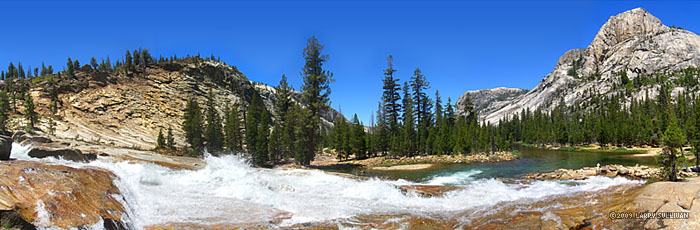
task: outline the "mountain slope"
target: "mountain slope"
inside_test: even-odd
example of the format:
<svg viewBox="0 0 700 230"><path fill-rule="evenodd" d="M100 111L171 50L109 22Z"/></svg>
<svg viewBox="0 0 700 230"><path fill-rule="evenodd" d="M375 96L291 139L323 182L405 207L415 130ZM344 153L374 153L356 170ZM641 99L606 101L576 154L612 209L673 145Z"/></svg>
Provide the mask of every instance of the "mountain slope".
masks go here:
<svg viewBox="0 0 700 230"><path fill-rule="evenodd" d="M75 79L64 79L59 82L59 114L61 118L57 121L56 136L100 145L136 149L151 149L155 147L158 130L172 128L177 146L185 146L184 134L181 129L182 120L186 103L189 98L194 98L203 108L206 104L206 96L210 89L214 93L218 111L222 117L225 105L238 105L242 113L255 94L260 96L269 111L276 113L273 108L275 88L251 81L234 66L229 66L224 63L197 58L189 58L168 62L150 65L145 71L141 70L128 74L123 72L111 73L96 71L86 66L77 71ZM40 82L32 88L32 95L35 99L40 114L49 115L48 82ZM326 127L331 126L334 118L343 116L331 109L322 114L322 121ZM46 118L42 118L41 130L48 131ZM14 127L22 126L23 119L15 119ZM299 103L300 94L296 92L293 100Z"/></svg>
<svg viewBox="0 0 700 230"><path fill-rule="evenodd" d="M466 101L468 97L478 114L482 114L484 113L488 114L506 106L509 102L522 95L528 92L528 90L516 88L499 87L499 88L468 91L463 94L456 102L457 113L460 115L468 115L464 108L470 102Z"/></svg>
<svg viewBox="0 0 700 230"><path fill-rule="evenodd" d="M611 17L601 28L587 49L576 49L570 50L560 57L553 71L546 76L537 86L525 94L508 101L483 105L481 118L492 123L496 123L503 118L526 109L534 110L538 108L549 110L563 99L567 105L584 104L594 95L606 96L615 94L624 93L628 99L634 98L639 99L645 98L647 94L651 97L655 97L660 87L659 81L674 83L672 96L683 90L697 90L696 84L685 85L676 83L682 76L679 72L687 68L700 66L700 37L696 34L680 28L664 26L658 18L641 8L636 8ZM697 75L692 78L697 82Z"/></svg>

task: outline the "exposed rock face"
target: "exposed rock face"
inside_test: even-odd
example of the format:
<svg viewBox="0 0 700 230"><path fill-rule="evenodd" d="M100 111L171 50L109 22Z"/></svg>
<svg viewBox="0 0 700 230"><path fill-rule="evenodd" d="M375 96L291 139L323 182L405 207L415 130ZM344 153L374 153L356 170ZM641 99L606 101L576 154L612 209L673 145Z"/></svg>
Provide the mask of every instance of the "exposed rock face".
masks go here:
<svg viewBox="0 0 700 230"><path fill-rule="evenodd" d="M12 138L11 138L8 136L0 135L0 160L9 160L12 146Z"/></svg>
<svg viewBox="0 0 700 230"><path fill-rule="evenodd" d="M237 105L242 112L256 93L261 97L268 110L274 112L273 104L275 88L251 81L234 66L229 66L220 62L191 58L155 65L136 72L109 74L86 69L76 73L77 79L62 81L59 85L59 114L61 119L56 120L56 137L101 145L138 150L150 150L155 147L157 135L160 128L166 133L168 128L172 128L176 145L182 147L185 143L184 134L180 128L187 100L193 98L204 108L206 104L206 97L209 91L213 92L216 101L218 111L222 117L225 106ZM49 114L49 101L47 86L41 85L31 92L41 114ZM332 125L332 120L341 115L332 109L322 114L322 120L326 126ZM40 129L48 131L47 120L43 119ZM297 103L300 94L296 92Z"/></svg>
<svg viewBox="0 0 700 230"><path fill-rule="evenodd" d="M472 105L478 114L491 113L507 105L507 103L528 92L524 89L499 87L500 88L478 90L465 92L455 103L457 113L461 115L468 115L465 111L465 106L467 106L467 97L470 97Z"/></svg>
<svg viewBox="0 0 700 230"><path fill-rule="evenodd" d="M603 25L590 45L585 49L574 49L567 52L559 59L553 71L544 78L536 87L525 94L506 101L487 104L480 114L480 118L495 124L502 118L510 116L527 108L532 111L538 108L548 111L558 104L562 98L567 105L584 104L595 94L603 96L613 95L622 91L624 87L613 88L613 85L621 82L621 73L625 73L629 80L642 76L654 76L681 70L690 67L700 67L700 35L682 29L667 27L658 19L642 8L638 8L624 12L612 17ZM648 91L650 97L655 97L658 93L659 85L642 85L627 98L644 99ZM683 90L697 91L697 88L689 89L679 88L673 89L672 96ZM669 80L674 80L678 76L671 76Z"/></svg>
<svg viewBox="0 0 700 230"><path fill-rule="evenodd" d="M16 219L12 221L13 225L25 229L32 229L26 223L39 227L46 227L67 229L72 228L84 228L95 225L102 219L104 229L134 229L125 210L119 189L112 183L116 176L111 173L101 169L91 168L75 168L58 165L49 165L35 162L17 161L3 162L0 165L0 208L3 212L2 216L12 216L14 211L25 223Z"/></svg>

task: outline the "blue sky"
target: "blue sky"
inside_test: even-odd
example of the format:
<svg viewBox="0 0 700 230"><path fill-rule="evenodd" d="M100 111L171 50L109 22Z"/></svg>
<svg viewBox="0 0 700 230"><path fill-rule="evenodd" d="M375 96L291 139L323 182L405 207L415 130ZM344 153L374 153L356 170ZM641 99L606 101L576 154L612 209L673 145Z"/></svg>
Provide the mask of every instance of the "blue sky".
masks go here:
<svg viewBox="0 0 700 230"><path fill-rule="evenodd" d="M0 2L0 19L3 23L0 39L0 68L5 69L10 61L33 67L40 66L42 61L62 71L68 56L87 64L91 57L110 57L112 61L122 57L125 49L148 48L155 57L201 53L204 57L212 53L228 63L236 66L251 80L276 85L282 74L286 74L292 85L298 88L303 82L299 73L303 64L302 51L308 38L316 35L331 58L325 66L334 73L336 82L332 84L332 108L340 108L348 118L357 113L366 124L377 105L381 92L381 81L386 57L393 54L398 77L406 81L418 66L431 83L431 97L438 88L445 102L449 96L455 101L464 91L504 86L531 89L552 70L558 58L569 49L586 47L609 17L636 7L643 7L667 25L677 25L694 32L700 31L700 21L697 16L700 9L700 3L688 1L675 2L661 1L644 2L606 1L541 1L537 2L519 1L446 1L442 2L426 1L353 1L336 2L312 1L236 2L218 1L208 2L166 1L144 2Z"/></svg>

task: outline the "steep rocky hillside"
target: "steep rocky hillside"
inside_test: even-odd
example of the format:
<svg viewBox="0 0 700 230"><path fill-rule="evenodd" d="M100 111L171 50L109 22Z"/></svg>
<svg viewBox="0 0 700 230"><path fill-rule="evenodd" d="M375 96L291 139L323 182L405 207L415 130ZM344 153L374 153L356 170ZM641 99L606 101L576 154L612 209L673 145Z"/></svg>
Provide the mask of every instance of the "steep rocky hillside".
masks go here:
<svg viewBox="0 0 700 230"><path fill-rule="evenodd" d="M273 104L275 88L251 81L235 67L219 62L202 59L188 58L180 60L153 65L143 70L127 74L123 72L111 74L96 71L86 66L76 72L76 79L59 81L59 114L61 119L57 120L56 137L91 143L96 145L145 150L154 148L159 129L173 128L176 144L181 147L185 144L184 135L180 127L187 99L193 97L205 108L207 94L211 89L218 103L217 108L222 115L224 106L237 104L241 109L250 102L254 94L260 95L268 110L274 113ZM33 79L37 82L31 90L40 114L45 115L49 113L48 83ZM333 109L322 114L322 121L327 126L332 125L333 119L341 115ZM48 131L47 118L42 116L40 129ZM23 118L17 117L11 125L18 127L23 125ZM301 95L297 92L294 99L298 102Z"/></svg>
<svg viewBox="0 0 700 230"><path fill-rule="evenodd" d="M474 109L478 114L489 114L508 105L515 98L528 92L526 89L513 88L499 87L499 88L470 91L465 92L456 102L457 112L461 115L468 115L465 111L465 107L469 103L466 98L469 98Z"/></svg>
<svg viewBox="0 0 700 230"><path fill-rule="evenodd" d="M586 103L595 95L606 96L617 94L622 94L629 98L643 99L648 95L655 98L660 87L660 82L671 84L673 96L684 90L697 92L697 70L687 71L689 67L700 67L700 37L696 34L678 27L665 25L658 19L641 7L613 16L602 26L592 42L587 48L570 50L560 57L553 71L549 74L533 89L508 101L494 103L487 101L488 105L476 105L486 107L480 115L482 119L495 123L500 119L527 108L531 110L538 108L548 110L554 107L563 98L567 105L577 104L595 106Z"/></svg>

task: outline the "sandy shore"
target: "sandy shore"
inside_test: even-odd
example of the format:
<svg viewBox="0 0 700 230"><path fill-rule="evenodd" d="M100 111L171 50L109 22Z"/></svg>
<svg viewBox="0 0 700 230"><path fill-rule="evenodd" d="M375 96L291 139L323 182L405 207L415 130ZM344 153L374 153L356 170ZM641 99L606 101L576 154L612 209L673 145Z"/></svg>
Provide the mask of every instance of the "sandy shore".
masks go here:
<svg viewBox="0 0 700 230"><path fill-rule="evenodd" d="M416 170L420 170L427 169L433 167L433 164L412 164L408 165L398 165L387 167L372 167L373 170L392 171L401 171Z"/></svg>

